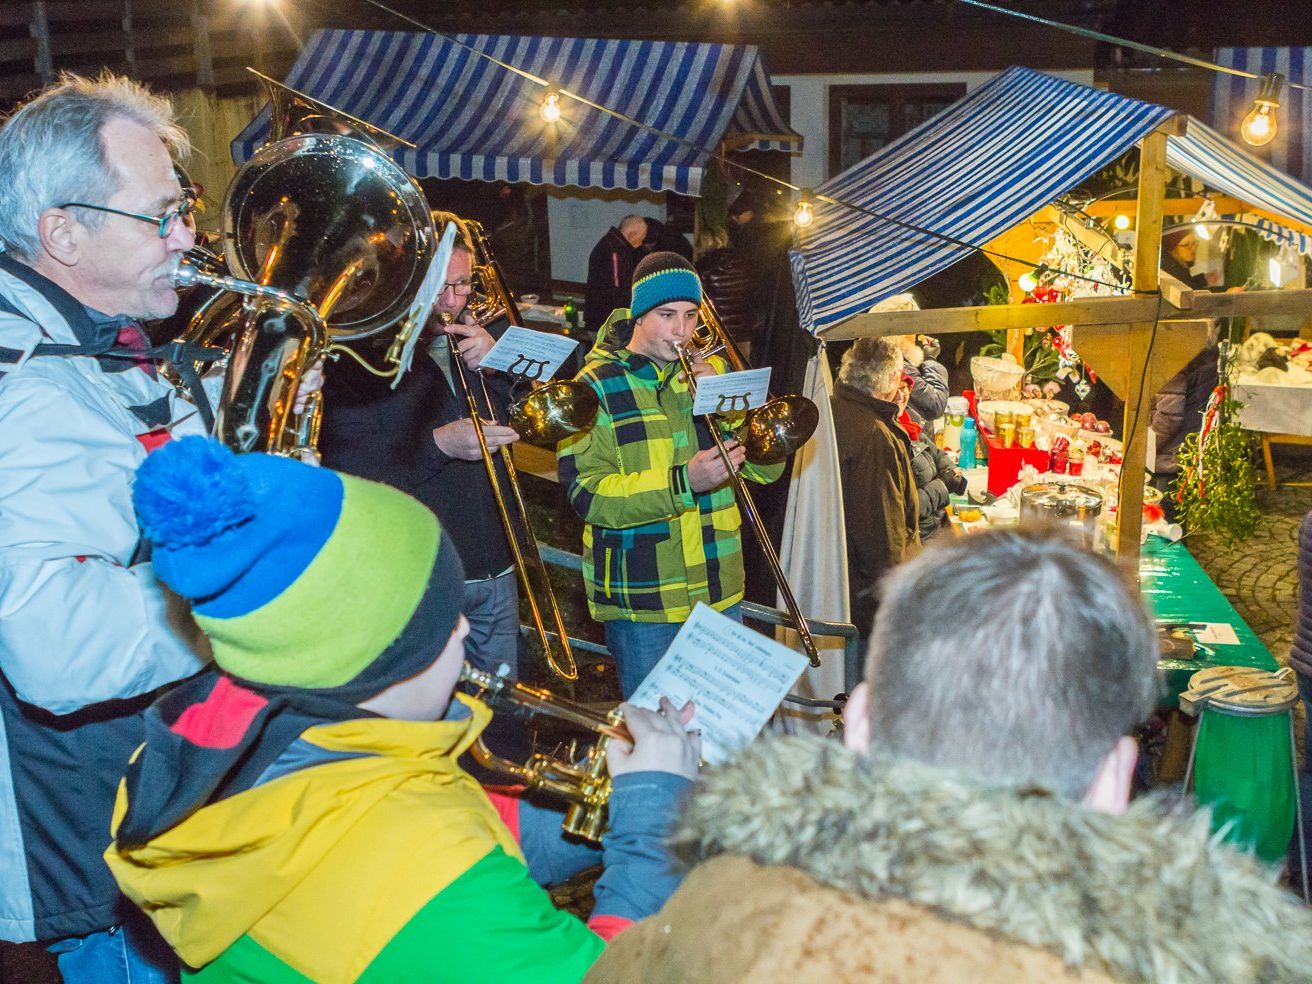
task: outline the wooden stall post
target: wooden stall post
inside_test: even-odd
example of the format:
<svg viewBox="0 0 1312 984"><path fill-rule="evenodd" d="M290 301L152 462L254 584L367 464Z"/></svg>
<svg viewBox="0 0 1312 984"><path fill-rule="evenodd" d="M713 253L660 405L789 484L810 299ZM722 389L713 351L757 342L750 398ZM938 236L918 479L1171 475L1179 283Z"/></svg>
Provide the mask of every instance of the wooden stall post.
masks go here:
<svg viewBox="0 0 1312 984"><path fill-rule="evenodd" d="M1129 381L1126 388L1123 424L1123 457L1119 494L1116 554L1123 559L1138 556L1142 523L1143 479L1146 461L1146 438L1152 394L1148 382L1148 362L1154 334L1161 326L1156 322L1137 322L1128 326ZM1159 128L1140 140L1140 163L1135 246L1133 260L1132 284L1135 294L1153 294L1159 290L1159 269L1162 233L1163 201L1165 195L1167 132Z"/></svg>

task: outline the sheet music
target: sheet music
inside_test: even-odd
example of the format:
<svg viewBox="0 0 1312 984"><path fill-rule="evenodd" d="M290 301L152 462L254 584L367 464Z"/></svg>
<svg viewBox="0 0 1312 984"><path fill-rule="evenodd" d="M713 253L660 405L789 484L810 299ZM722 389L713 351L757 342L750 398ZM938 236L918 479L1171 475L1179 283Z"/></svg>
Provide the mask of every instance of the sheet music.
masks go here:
<svg viewBox="0 0 1312 984"><path fill-rule="evenodd" d="M578 345L578 341L562 335L537 331L518 326L509 326L481 361L480 368L489 368L534 381L549 381Z"/></svg>
<svg viewBox="0 0 1312 984"><path fill-rule="evenodd" d="M771 371L769 367L764 368L700 376L696 382L697 392L692 411L695 415L739 412L758 407L767 401Z"/></svg>
<svg viewBox="0 0 1312 984"><path fill-rule="evenodd" d="M669 697L677 707L692 699L697 709L691 727L702 729L702 758L714 765L755 738L804 669L807 658L719 613L704 603L699 603L662 658L644 680L629 702L642 708L657 709L661 695Z"/></svg>

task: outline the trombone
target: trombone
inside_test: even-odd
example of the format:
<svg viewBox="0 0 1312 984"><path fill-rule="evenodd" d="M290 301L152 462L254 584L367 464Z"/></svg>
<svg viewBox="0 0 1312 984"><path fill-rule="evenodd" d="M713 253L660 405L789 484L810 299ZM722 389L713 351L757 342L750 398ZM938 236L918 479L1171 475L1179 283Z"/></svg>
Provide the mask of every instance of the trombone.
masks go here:
<svg viewBox="0 0 1312 984"><path fill-rule="evenodd" d="M511 447L503 446L498 449L518 517L518 526L512 517L483 428L485 422L497 423L496 413L482 373L476 373L486 411L481 409L464 362L455 354L456 369L506 536L538 639L552 672L566 681L577 680L578 672L567 631L525 506ZM537 387L511 407L510 426L526 440L555 442L593 425L599 404L591 388L567 379ZM465 222L475 246L476 276L485 290L487 300L469 305L476 320L481 326L505 314L516 325L520 316L480 226L469 220ZM553 646L538 600L539 594L546 599L559 649Z"/></svg>
<svg viewBox="0 0 1312 984"><path fill-rule="evenodd" d="M746 411L743 422L736 428L734 436L744 449L746 461L763 465L780 463L809 440L818 424L818 411L813 402L802 396L771 397L760 407ZM708 413L705 417L708 429L729 472L738 502L770 567L780 594L811 665L820 666L818 650L782 569L777 553L741 474L732 464L719 422ZM749 367L723 327L710 300L702 300L701 320L690 341L703 343L692 352L702 359L721 352L736 371ZM696 383L688 345L679 348L680 361L694 399L696 395Z"/></svg>
<svg viewBox="0 0 1312 984"><path fill-rule="evenodd" d="M484 768L505 774L532 789L542 790L560 797L571 803L562 825L565 832L598 843L607 827L608 804L612 783L606 768L605 749L610 738L632 740L617 708L605 714L557 696L544 689L534 688L476 668L465 662L460 679L475 686L478 697L508 703L529 714L543 714L563 720L599 736L578 762L564 762L535 751L522 766L489 750L481 735L470 749L474 757Z"/></svg>

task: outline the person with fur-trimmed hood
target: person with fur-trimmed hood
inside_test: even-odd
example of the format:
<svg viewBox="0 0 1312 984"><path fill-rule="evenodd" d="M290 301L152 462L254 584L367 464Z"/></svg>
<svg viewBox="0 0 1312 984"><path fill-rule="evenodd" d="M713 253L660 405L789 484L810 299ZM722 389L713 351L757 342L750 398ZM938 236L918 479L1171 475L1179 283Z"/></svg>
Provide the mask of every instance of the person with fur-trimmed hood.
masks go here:
<svg viewBox="0 0 1312 984"><path fill-rule="evenodd" d="M872 638L866 677L848 702L843 743L798 736L758 742L702 779L673 834L674 851L693 869L663 909L616 940L584 980L598 982L971 981L1295 982L1312 974L1312 914L1274 884L1276 872L1210 833L1208 815L1155 796L1128 803L1137 747L1127 733L1151 712L1158 690L1155 635L1136 589L1113 565L1047 532L1005 530L934 546L888 575Z"/></svg>

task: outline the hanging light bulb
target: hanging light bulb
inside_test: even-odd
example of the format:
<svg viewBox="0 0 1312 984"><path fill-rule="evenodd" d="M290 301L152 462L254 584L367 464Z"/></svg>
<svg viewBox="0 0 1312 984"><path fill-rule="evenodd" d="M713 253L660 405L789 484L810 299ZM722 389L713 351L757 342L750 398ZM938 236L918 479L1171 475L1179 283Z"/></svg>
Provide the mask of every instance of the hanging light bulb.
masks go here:
<svg viewBox="0 0 1312 984"><path fill-rule="evenodd" d="M1130 228L1131 220L1127 214L1121 213L1115 216L1113 223L1115 229L1119 231L1124 231Z"/></svg>
<svg viewBox="0 0 1312 984"><path fill-rule="evenodd" d="M543 121L547 123L555 123L560 119L561 113L559 92L553 88L549 88L546 93L539 111Z"/></svg>
<svg viewBox="0 0 1312 984"><path fill-rule="evenodd" d="M1017 283L1021 290L1027 294L1031 293L1037 288L1038 284L1036 276L1031 271L1027 271L1018 278Z"/></svg>
<svg viewBox="0 0 1312 984"><path fill-rule="evenodd" d="M1279 106L1279 96L1284 83L1284 76L1278 73L1265 76L1262 87L1254 103L1252 108L1241 123L1240 132L1242 139L1247 143L1254 146L1263 146L1271 142L1277 134L1278 126L1275 111Z"/></svg>
<svg viewBox="0 0 1312 984"><path fill-rule="evenodd" d="M811 226L814 220L814 214L812 198L812 193L810 189L802 189L793 217L794 224L799 228L807 228Z"/></svg>
<svg viewBox="0 0 1312 984"><path fill-rule="evenodd" d="M1268 275L1273 287L1279 288L1283 285L1284 273L1283 268L1278 257L1273 256L1268 259Z"/></svg>

